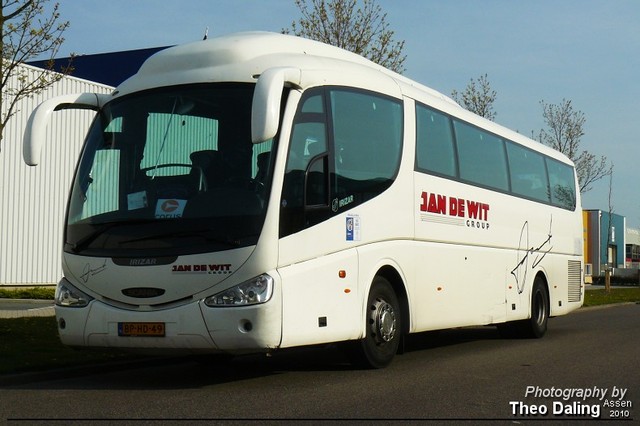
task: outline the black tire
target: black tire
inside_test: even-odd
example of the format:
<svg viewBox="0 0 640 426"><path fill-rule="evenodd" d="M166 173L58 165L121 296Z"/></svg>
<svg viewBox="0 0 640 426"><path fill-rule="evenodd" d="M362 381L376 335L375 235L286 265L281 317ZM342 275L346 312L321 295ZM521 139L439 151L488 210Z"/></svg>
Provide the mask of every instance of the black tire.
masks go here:
<svg viewBox="0 0 640 426"><path fill-rule="evenodd" d="M536 277L532 290L531 299L531 318L527 321L523 323L523 330L528 337L538 338L543 337L547 330L547 325L550 311L548 291L544 282L541 277Z"/></svg>
<svg viewBox="0 0 640 426"><path fill-rule="evenodd" d="M530 318L526 320L510 322L496 325L502 338L539 338L543 337L547 330L547 324L550 311L548 291L543 279L540 277L536 277L533 286L531 294L531 307Z"/></svg>
<svg viewBox="0 0 640 426"><path fill-rule="evenodd" d="M388 280L378 275L374 280L369 293L365 318L366 326L366 336L357 343L355 362L365 368L383 368L389 365L397 352L401 338L402 322L400 306L397 296Z"/></svg>

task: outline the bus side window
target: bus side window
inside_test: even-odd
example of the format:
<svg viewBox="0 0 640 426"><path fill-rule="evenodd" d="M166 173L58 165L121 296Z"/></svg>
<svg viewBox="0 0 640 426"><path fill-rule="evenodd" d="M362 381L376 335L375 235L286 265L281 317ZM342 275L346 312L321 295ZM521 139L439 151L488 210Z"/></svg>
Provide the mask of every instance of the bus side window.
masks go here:
<svg viewBox="0 0 640 426"><path fill-rule="evenodd" d="M550 158L546 158L546 163L549 176L551 203L556 206L570 210L574 210L576 206L576 193L574 181L574 169L566 164L557 161Z"/></svg>
<svg viewBox="0 0 640 426"><path fill-rule="evenodd" d="M519 195L535 200L549 203L549 188L544 158L541 154L517 144L511 142L507 142L507 150L510 168L512 191L513 193Z"/></svg>
<svg viewBox="0 0 640 426"><path fill-rule="evenodd" d="M451 124L451 120L446 115L427 108L421 105L416 105L417 129L416 158L416 169L422 170L436 174L451 177L456 177L456 158Z"/></svg>
<svg viewBox="0 0 640 426"><path fill-rule="evenodd" d="M336 213L352 208L379 195L391 185L399 168L403 133L402 106L397 100L366 92L346 90L331 90L331 118L335 148L335 185L332 196L338 201Z"/></svg>
<svg viewBox="0 0 640 426"><path fill-rule="evenodd" d="M283 237L319 223L371 199L383 192L390 186L398 172L402 147L403 121L402 103L398 100L359 90L334 88L306 97L297 113L292 130L281 200L280 236ZM325 111L325 100L330 111ZM332 134L327 134L327 128L332 130ZM322 97L322 92L327 94L326 99Z"/></svg>
<svg viewBox="0 0 640 426"><path fill-rule="evenodd" d="M467 123L453 119L457 144L460 173L460 178L465 181L482 186L503 191L509 191L509 178L504 143L502 139L492 134Z"/></svg>

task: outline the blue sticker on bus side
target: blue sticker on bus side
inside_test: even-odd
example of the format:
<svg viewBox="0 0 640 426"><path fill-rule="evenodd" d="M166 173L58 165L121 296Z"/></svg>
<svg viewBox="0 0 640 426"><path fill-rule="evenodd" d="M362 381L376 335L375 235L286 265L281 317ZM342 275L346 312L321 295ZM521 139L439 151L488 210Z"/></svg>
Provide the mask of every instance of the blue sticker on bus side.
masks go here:
<svg viewBox="0 0 640 426"><path fill-rule="evenodd" d="M361 226L360 219L358 215L347 215L346 220L346 241L359 241L361 237Z"/></svg>

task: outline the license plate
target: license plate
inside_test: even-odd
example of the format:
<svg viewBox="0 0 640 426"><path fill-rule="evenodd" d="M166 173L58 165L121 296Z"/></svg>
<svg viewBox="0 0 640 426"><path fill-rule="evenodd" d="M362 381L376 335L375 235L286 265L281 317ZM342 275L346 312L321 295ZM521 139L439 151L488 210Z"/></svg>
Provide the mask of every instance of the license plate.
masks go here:
<svg viewBox="0 0 640 426"><path fill-rule="evenodd" d="M152 337L165 337L165 323L161 322L118 322L118 336L129 336Z"/></svg>

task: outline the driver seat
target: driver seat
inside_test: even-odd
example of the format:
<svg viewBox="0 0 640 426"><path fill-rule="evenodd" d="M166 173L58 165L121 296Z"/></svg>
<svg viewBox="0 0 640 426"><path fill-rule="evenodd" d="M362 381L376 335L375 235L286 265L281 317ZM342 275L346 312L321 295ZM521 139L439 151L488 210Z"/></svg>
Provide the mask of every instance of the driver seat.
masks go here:
<svg viewBox="0 0 640 426"><path fill-rule="evenodd" d="M208 188L219 186L225 178L227 174L225 170L226 168L222 155L219 151L211 150L194 151L190 155L190 159L192 163L196 168L200 168L203 172L206 182ZM194 168L191 172L195 179L199 179L198 170Z"/></svg>

